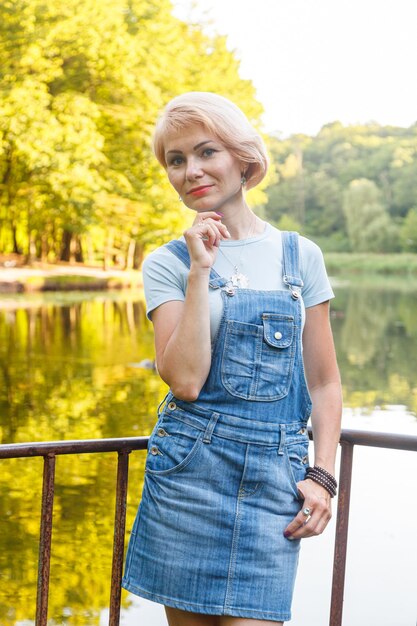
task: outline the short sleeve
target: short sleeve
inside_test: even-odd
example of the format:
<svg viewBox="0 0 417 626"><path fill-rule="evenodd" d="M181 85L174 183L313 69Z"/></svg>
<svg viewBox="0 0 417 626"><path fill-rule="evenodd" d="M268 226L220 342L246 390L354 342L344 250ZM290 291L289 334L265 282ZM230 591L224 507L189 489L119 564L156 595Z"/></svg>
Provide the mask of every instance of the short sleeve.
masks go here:
<svg viewBox="0 0 417 626"><path fill-rule="evenodd" d="M148 318L151 319L151 314L154 309L164 303L170 301L184 301L187 281L187 269L183 263L166 248L162 247L151 253L145 260L143 266L143 281L145 294L147 314Z"/></svg>
<svg viewBox="0 0 417 626"><path fill-rule="evenodd" d="M304 237L300 237L300 249L301 271L302 277L304 284L302 291L303 300L306 308L314 306L335 297L332 289L330 283L325 266L323 255L320 248L312 241Z"/></svg>

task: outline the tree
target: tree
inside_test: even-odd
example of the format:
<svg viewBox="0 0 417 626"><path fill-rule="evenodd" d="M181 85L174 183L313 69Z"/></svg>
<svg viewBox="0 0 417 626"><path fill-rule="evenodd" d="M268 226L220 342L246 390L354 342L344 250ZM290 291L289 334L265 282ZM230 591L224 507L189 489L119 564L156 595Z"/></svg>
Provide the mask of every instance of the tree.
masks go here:
<svg viewBox="0 0 417 626"><path fill-rule="evenodd" d="M277 224L281 216L286 214L300 221L300 206L304 211L303 229L306 234L317 239L326 250L348 250L352 247L349 242L345 213L343 209L343 193L354 180L367 179L374 184L379 193L378 202L384 207L389 219L383 218L385 224L373 224L377 229L377 240L383 230L390 236L378 244L368 231L367 238L374 248L395 250L399 248L398 229L407 213L417 202L415 179L417 172L417 139L415 127L403 128L374 124L343 126L339 121L324 125L315 137L295 135L288 138L272 137L270 141L271 153L277 174L266 190L268 198L265 214ZM302 153L302 168L298 166L297 151L301 147Z"/></svg>
<svg viewBox="0 0 417 626"><path fill-rule="evenodd" d="M367 179L359 179L351 182L344 194L344 209L350 243L353 251L359 252L366 251L372 251L376 252L391 251L395 248L395 242L397 231L381 201L381 195L375 183Z"/></svg>
<svg viewBox="0 0 417 626"><path fill-rule="evenodd" d="M65 2L37 0L5 0L0 6L0 44L2 53L0 103L0 244L3 249L25 253L29 259L35 257L68 259L75 255L81 260L86 249L90 261L100 257L106 266L116 259L126 267L138 266L145 250L179 234L190 220L190 215L178 202L151 151L151 135L158 112L169 99L186 90L212 90L233 98L257 125L263 108L256 100L252 83L239 77L239 62L227 48L225 37L208 36L200 26L183 22L173 16L170 0L69 0ZM266 197L258 190L249 195L252 203L263 203Z"/></svg>
<svg viewBox="0 0 417 626"><path fill-rule="evenodd" d="M401 227L400 236L403 250L410 252L417 252L417 207L413 207L407 214Z"/></svg>

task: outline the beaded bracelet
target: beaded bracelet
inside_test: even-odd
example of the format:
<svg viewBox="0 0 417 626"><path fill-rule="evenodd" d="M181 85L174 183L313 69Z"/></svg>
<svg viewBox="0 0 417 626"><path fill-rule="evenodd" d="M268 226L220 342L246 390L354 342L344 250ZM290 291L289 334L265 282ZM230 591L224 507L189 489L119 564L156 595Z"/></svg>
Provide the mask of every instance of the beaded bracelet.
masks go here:
<svg viewBox="0 0 417 626"><path fill-rule="evenodd" d="M315 465L314 467L309 467L307 470L307 474L310 474L319 477L328 484L333 487L334 491L337 487L337 482L335 478L328 472L323 468L319 466Z"/></svg>
<svg viewBox="0 0 417 626"><path fill-rule="evenodd" d="M332 498L337 495L337 482L335 478L328 472L323 468L320 467L320 466L308 467L306 473L306 478L310 479L324 487L328 492Z"/></svg>

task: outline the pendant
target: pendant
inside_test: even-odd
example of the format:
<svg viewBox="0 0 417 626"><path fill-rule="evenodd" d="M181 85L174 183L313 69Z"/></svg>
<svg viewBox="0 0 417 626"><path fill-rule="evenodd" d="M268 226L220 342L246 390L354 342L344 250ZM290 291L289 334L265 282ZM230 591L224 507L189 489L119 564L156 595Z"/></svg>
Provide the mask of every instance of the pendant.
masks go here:
<svg viewBox="0 0 417 626"><path fill-rule="evenodd" d="M230 279L231 283L234 287L241 288L247 288L249 285L249 279L243 274L236 271L235 272L231 277Z"/></svg>

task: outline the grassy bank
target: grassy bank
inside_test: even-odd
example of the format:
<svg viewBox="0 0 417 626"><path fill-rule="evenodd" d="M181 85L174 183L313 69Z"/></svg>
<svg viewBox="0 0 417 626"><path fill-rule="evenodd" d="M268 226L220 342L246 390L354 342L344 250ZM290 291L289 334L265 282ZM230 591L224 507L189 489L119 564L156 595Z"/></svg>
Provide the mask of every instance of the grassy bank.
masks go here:
<svg viewBox="0 0 417 626"><path fill-rule="evenodd" d="M362 275L384 275L399 276L417 278L417 254L382 254L360 253L326 253L325 258L327 270L330 275L337 276Z"/></svg>
<svg viewBox="0 0 417 626"><path fill-rule="evenodd" d="M142 287L141 272L115 270L105 271L84 266L44 266L40 268L33 268L23 267L8 269L0 267L0 293L21 293L43 291L70 291L79 290L83 291L132 288ZM417 281L417 254L325 253L325 258L327 270L330 276L342 279L356 276L362 280L390 281L399 278Z"/></svg>
<svg viewBox="0 0 417 626"><path fill-rule="evenodd" d="M47 267L33 269L25 267L9 269L0 269L0 293L22 293L44 291L84 291L113 289L136 288L142 286L141 271L104 271L97 269L80 266L76 268L72 267Z"/></svg>

